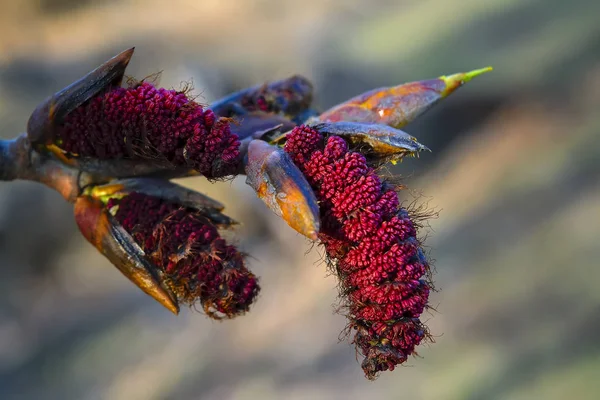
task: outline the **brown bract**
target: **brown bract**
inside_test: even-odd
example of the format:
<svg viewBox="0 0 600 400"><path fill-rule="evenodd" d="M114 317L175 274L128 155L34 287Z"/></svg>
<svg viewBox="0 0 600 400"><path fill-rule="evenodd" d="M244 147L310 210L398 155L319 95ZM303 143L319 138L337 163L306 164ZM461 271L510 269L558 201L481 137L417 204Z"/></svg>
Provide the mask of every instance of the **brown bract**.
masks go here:
<svg viewBox="0 0 600 400"><path fill-rule="evenodd" d="M134 48L130 48L112 58L70 85L46 99L33 111L28 122L27 131L30 140L35 144L50 144L54 140L57 126L63 123L66 116L75 109L99 93L112 86L120 85L126 68L134 52Z"/></svg>
<svg viewBox="0 0 600 400"><path fill-rule="evenodd" d="M316 240L320 228L319 209L315 195L304 176L283 149L260 140L253 140L249 145L247 158L245 164L245 169L247 177L246 183L254 189L257 195L274 213L282 218L295 230L312 240Z"/></svg>
<svg viewBox="0 0 600 400"><path fill-rule="evenodd" d="M163 283L161 271L146 259L146 255L133 239L114 219L108 212L105 206L100 200L86 196L77 198L75 204L75 219L80 230L84 237L130 280L143 291L173 313L178 315L179 309L176 297Z"/></svg>

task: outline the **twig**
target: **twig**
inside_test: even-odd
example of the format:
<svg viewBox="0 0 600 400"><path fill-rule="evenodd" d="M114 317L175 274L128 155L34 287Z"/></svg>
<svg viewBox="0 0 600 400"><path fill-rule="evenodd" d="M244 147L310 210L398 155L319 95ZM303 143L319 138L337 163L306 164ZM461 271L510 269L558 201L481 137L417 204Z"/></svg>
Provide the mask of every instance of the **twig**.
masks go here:
<svg viewBox="0 0 600 400"><path fill-rule="evenodd" d="M73 203L81 192L81 188L94 181L93 177L87 173L71 167L59 161L52 154L40 153L33 149L26 134L22 134L12 140L0 140L0 181L10 181L19 179L39 182L59 192L66 201Z"/></svg>

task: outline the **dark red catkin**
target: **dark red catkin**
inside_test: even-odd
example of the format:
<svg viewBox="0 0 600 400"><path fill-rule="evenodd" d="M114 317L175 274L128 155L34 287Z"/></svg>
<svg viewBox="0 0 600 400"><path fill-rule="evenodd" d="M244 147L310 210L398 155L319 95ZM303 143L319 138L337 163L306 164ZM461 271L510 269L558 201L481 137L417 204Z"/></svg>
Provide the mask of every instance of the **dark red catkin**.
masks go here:
<svg viewBox="0 0 600 400"><path fill-rule="evenodd" d="M384 183L361 154L349 150L348 145L341 137L333 136L324 139L319 132L305 126L297 126L287 137L285 149L308 179L320 203L321 221L320 241L325 247L328 258L335 266L349 320L349 327L355 331L353 342L364 357L362 367L368 379L374 379L380 371L393 370L396 365L404 363L422 341L429 336L419 317L427 305L431 284L428 278L429 265L417 239L416 227L407 211L400 206L396 191Z"/></svg>
<svg viewBox="0 0 600 400"><path fill-rule="evenodd" d="M66 152L82 157L92 157L102 159L129 158L145 158L164 163L173 167L187 167L196 170L208 178L220 178L233 174L238 166L240 157L238 137L231 132L228 119L216 117L211 110L205 109L182 92L155 87L149 83L145 82L126 88L114 88L91 99L70 113L57 133L56 144Z"/></svg>
<svg viewBox="0 0 600 400"><path fill-rule="evenodd" d="M144 250L151 260L165 272L167 283L182 302L192 304L199 299L209 317L219 319L224 317L231 318L246 312L256 297L260 289L256 276L246 268L243 255L232 245L228 245L211 222L197 210L183 207L151 196L135 192L120 199L110 199L107 205L122 226Z"/></svg>
<svg viewBox="0 0 600 400"><path fill-rule="evenodd" d="M313 89L311 84L307 79L300 76L294 76L285 80L274 82L260 86L254 90L249 90L240 100L240 105L245 109L249 111L259 110L264 112L289 114L294 115L309 107L312 101L312 93Z"/></svg>

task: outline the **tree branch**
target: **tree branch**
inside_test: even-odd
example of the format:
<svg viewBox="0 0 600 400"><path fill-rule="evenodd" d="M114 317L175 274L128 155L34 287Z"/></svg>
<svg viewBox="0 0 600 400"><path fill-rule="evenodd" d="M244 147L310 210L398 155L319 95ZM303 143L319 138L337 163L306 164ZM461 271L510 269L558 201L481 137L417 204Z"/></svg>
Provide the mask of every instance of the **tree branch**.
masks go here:
<svg viewBox="0 0 600 400"><path fill-rule="evenodd" d="M81 188L93 181L92 176L67 165L56 159L52 154L40 153L34 150L26 134L22 134L12 140L0 140L0 181L10 181L19 179L39 182L59 192L66 201L73 203L81 192Z"/></svg>

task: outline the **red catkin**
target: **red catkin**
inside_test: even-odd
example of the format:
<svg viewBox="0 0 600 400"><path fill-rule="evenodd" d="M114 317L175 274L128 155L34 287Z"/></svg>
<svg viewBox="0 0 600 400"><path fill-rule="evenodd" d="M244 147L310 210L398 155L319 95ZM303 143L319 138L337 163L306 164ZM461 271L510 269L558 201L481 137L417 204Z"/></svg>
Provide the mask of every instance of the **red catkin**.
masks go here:
<svg viewBox="0 0 600 400"><path fill-rule="evenodd" d="M416 228L407 211L400 206L398 196L394 189L386 185L369 165L363 155L349 150L348 145L341 137L333 136L326 138L308 126L297 126L287 137L285 149L305 175L312 187L320 203L321 223L320 241L324 244L328 258L334 263L348 314L349 325L355 332L353 340L358 352L364 356L362 367L368 379L374 379L380 371L393 370L395 366L404 363L416 348L429 334L419 318L427 305L431 284L427 278L429 266L416 237Z"/></svg>
<svg viewBox="0 0 600 400"><path fill-rule="evenodd" d="M107 205L122 226L144 250L151 260L165 272L168 284L183 303L193 304L196 300L200 301L208 316L218 319L225 317L231 318L246 312L256 297L260 289L256 276L246 268L243 255L233 246L226 243L213 224L197 210L183 207L151 196L135 192L120 199L110 199Z"/></svg>
<svg viewBox="0 0 600 400"><path fill-rule="evenodd" d="M208 178L221 178L235 173L240 157L238 137L230 131L229 120L225 118L217 118L211 110L206 110L200 105L187 97L186 93L155 87L149 83L145 82L126 88L114 88L93 98L70 113L57 133L57 143L60 148L69 153L82 157L90 157L102 159L129 158L145 158L164 163L173 167L187 167L196 170Z"/></svg>

